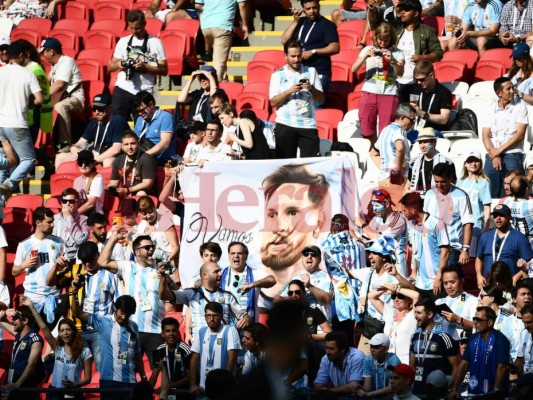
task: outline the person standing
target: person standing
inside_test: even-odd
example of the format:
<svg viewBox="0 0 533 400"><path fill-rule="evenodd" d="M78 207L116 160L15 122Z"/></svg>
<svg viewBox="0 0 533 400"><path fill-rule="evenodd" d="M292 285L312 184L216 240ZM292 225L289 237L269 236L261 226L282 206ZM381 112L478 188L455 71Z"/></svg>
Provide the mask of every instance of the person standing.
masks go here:
<svg viewBox="0 0 533 400"><path fill-rule="evenodd" d="M324 101L324 95L319 76L315 68L303 65L303 53L302 46L298 41L288 40L284 45L284 51L286 55L287 64L274 72L270 81L269 97L271 106L276 108L276 126L275 130L276 144L276 158L295 158L297 154L297 149L300 148L300 157L311 157L319 155L319 140L315 114L315 102L320 103Z"/></svg>
<svg viewBox="0 0 533 400"><path fill-rule="evenodd" d="M523 372L524 373L529 373L533 372L533 306L527 304L521 311L522 320L524 325L524 328L521 333L518 348L516 363Z"/></svg>
<svg viewBox="0 0 533 400"><path fill-rule="evenodd" d="M324 17L320 13L320 4L319 0L300 0L302 8L300 9L295 8L291 10L293 20L289 26L284 32L281 39L282 46L290 40L297 40L301 43L303 52L302 55L303 60L302 64L309 67L314 67L318 74L324 94L328 90L331 80L331 56L339 53L340 49L338 34L335 24Z"/></svg>
<svg viewBox="0 0 533 400"><path fill-rule="evenodd" d="M31 137L27 118L28 112L28 105L38 106L43 103L44 97L38 80L34 73L23 67L30 61L26 51L26 46L23 41L15 41L8 48L10 63L0 69L0 85L5 95L0 96L0 140L9 140L14 151L20 160L20 164L12 171L11 176L0 184L0 191L7 199L20 182L35 165L36 154Z"/></svg>

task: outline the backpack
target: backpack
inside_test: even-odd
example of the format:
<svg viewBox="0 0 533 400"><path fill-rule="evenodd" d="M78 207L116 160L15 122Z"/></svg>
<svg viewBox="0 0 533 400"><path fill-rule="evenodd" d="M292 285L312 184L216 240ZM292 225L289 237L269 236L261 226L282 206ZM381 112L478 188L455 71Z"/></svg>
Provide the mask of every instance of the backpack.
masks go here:
<svg viewBox="0 0 533 400"><path fill-rule="evenodd" d="M448 130L453 131L473 131L477 134L478 130L477 117L473 110L465 109L460 110L457 116L453 122L448 125Z"/></svg>

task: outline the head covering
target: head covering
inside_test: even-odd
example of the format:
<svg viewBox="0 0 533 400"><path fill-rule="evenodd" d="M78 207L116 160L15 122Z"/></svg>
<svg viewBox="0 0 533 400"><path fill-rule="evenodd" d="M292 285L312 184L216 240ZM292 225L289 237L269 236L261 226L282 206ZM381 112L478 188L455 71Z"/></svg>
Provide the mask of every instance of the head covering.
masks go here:
<svg viewBox="0 0 533 400"><path fill-rule="evenodd" d="M393 204L389 192L384 189L377 189L373 191L372 192L372 200L374 200L380 202L384 202L388 200L391 204Z"/></svg>
<svg viewBox="0 0 533 400"><path fill-rule="evenodd" d="M511 57L520 59L530 54L530 49L528 45L524 42L517 42L513 47Z"/></svg>
<svg viewBox="0 0 533 400"><path fill-rule="evenodd" d="M468 152L465 159L467 160L471 157L474 157L479 160L482 160L482 157L480 151L474 149Z"/></svg>
<svg viewBox="0 0 533 400"><path fill-rule="evenodd" d="M422 5L420 1L418 0L403 0L405 1L399 3L397 7L400 10L409 11L413 10L418 11L421 15L422 9Z"/></svg>
<svg viewBox="0 0 533 400"><path fill-rule="evenodd" d="M510 216L511 214L511 210L507 205L503 204L497 204L491 213L492 216L499 215L503 215Z"/></svg>
<svg viewBox="0 0 533 400"><path fill-rule="evenodd" d="M92 106L101 107L103 107L108 106L112 104L112 97L106 94L99 94L94 97L93 101Z"/></svg>
<svg viewBox="0 0 533 400"><path fill-rule="evenodd" d="M310 246L306 246L302 251L302 255L307 252L311 252L315 255L317 256L321 256L321 252L320 248L314 245Z"/></svg>
<svg viewBox="0 0 533 400"><path fill-rule="evenodd" d="M411 381L413 381L415 377L415 370L408 365L404 364L399 364L395 366L390 365L386 368L390 371L394 371L399 374L406 377Z"/></svg>
<svg viewBox="0 0 533 400"><path fill-rule="evenodd" d="M59 40L55 38L51 37L44 39L39 50L40 53L46 49L51 49L55 50L59 52L62 52L62 46Z"/></svg>
<svg viewBox="0 0 533 400"><path fill-rule="evenodd" d="M200 67L200 71L207 72L211 73L215 78L217 76L217 72L215 68L212 66L206 65L204 65ZM199 77L200 80L201 76L201 74Z"/></svg>
<svg viewBox="0 0 533 400"><path fill-rule="evenodd" d="M447 388L450 380L444 373L443 371L439 370L434 370L427 376L426 380L426 384L430 384L431 385L436 389L440 389Z"/></svg>
<svg viewBox="0 0 533 400"><path fill-rule="evenodd" d="M116 212L120 213L123 215L131 215L137 212L137 203L135 199L131 198L126 198L121 200L120 204Z"/></svg>
<svg viewBox="0 0 533 400"><path fill-rule="evenodd" d="M427 140L436 140L437 138L434 128L428 127L421 129L416 141Z"/></svg>
<svg viewBox="0 0 533 400"><path fill-rule="evenodd" d="M390 345L390 341L388 337L388 336L383 333L378 333L373 336L369 342L369 345L374 346L383 346L388 348Z"/></svg>
<svg viewBox="0 0 533 400"><path fill-rule="evenodd" d="M389 236L385 236L381 235L373 241L372 245L367 249L367 252L379 254L385 256L389 256L395 259L395 249L397 246L397 242L393 238Z"/></svg>
<svg viewBox="0 0 533 400"><path fill-rule="evenodd" d="M5 36L0 36L0 46L4 46L5 45L9 46L11 43L11 39L9 37Z"/></svg>
<svg viewBox="0 0 533 400"><path fill-rule="evenodd" d="M89 150L83 150L77 153L77 161L79 162L83 161L86 165L95 162L94 154Z"/></svg>

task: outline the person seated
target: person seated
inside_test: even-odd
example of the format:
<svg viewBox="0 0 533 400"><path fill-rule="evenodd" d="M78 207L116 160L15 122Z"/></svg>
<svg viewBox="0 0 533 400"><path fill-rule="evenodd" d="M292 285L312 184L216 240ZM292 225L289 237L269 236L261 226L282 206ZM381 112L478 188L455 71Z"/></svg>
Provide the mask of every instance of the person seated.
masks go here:
<svg viewBox="0 0 533 400"><path fill-rule="evenodd" d="M190 129L190 140L186 147L185 151L183 155L183 160L186 164L193 163L196 161L201 148L205 146L205 142L204 142L206 131L206 123L198 121L194 121Z"/></svg>
<svg viewBox="0 0 533 400"><path fill-rule="evenodd" d="M129 130L129 127L126 120L121 116L112 114L111 100L111 96L104 94L99 94L95 96L91 105L94 116L87 125L82 136L71 148L69 153L61 153L57 154L55 162L56 170L63 162L76 160L76 154L82 150L89 150L93 152L96 162L106 167L111 166L115 158L121 151L121 136L123 132Z"/></svg>
<svg viewBox="0 0 533 400"><path fill-rule="evenodd" d="M508 75L514 86L514 91L517 96L528 105L533 105L533 60L530 54L530 47L525 42L521 42L514 45L512 53L513 62L509 70Z"/></svg>
<svg viewBox="0 0 533 400"><path fill-rule="evenodd" d="M22 20L29 18L52 18L55 14L55 7L59 4L64 3L69 0L53 0L49 1L45 0L28 0L24 1L6 0L0 8L0 18L10 20L15 28Z"/></svg>
<svg viewBox="0 0 533 400"><path fill-rule="evenodd" d="M217 91L218 85L216 71L214 67L210 66L202 66L199 70L192 72L190 78L185 84L178 97L176 105L176 115L180 115L180 106L185 105L189 105L189 121L198 121L206 123L209 119L209 98ZM197 79L201 88L190 92L191 87L196 78Z"/></svg>
<svg viewBox="0 0 533 400"><path fill-rule="evenodd" d="M213 119L207 123L205 140L206 144L200 151L197 158L199 166L203 166L206 161L219 161L228 160L229 158L228 154L232 152L231 147L221 141L222 134L223 130L221 122L217 119Z"/></svg>
<svg viewBox="0 0 533 400"><path fill-rule="evenodd" d="M500 21L502 9L502 3L498 0L476 0L469 3L466 7L464 11L461 28L448 42L449 50L454 50L464 46L471 49L477 50L481 56L486 50L498 47L500 42L497 37L500 27Z"/></svg>
<svg viewBox="0 0 533 400"><path fill-rule="evenodd" d="M153 0L149 8L145 12L145 18L156 18L160 20L165 24L167 24L172 21L177 20L194 19L198 20L201 13L200 10L195 9L194 1L188 0L164 0L167 7L161 11L160 7L162 0Z"/></svg>
<svg viewBox="0 0 533 400"><path fill-rule="evenodd" d="M424 60L417 63L414 69L413 75L417 83L412 85L409 90L410 96L410 104L415 108L417 117L415 128L419 130L425 127L433 128L438 131L446 130L450 119L452 104L452 93L435 78L435 72L432 62Z"/></svg>
<svg viewBox="0 0 533 400"><path fill-rule="evenodd" d="M533 18L531 18L533 10L533 4L524 0L514 0L505 2L502 11L500 22L501 23L499 31L498 37L504 47L512 48L514 44L524 41L530 46L533 39Z"/></svg>
<svg viewBox="0 0 533 400"><path fill-rule="evenodd" d="M443 50L445 52L449 50L448 43L450 39L455 38L454 34L459 31L461 27L463 14L468 2L458 2L454 0L444 0L444 10L445 28L445 32L444 36L438 38L440 42Z"/></svg>
<svg viewBox="0 0 533 400"><path fill-rule="evenodd" d="M444 17L444 9L443 0L426 0L422 1L422 17L433 16L437 16ZM437 32L437 33L440 37L441 32Z"/></svg>
<svg viewBox="0 0 533 400"><path fill-rule="evenodd" d="M97 172L96 165L96 161L92 152L88 150L82 150L77 155L77 162L81 175L74 180L73 186L75 190L77 190L80 196L80 206L78 210L79 214L88 215L94 212L102 213L103 211L105 188L105 182L103 176Z"/></svg>
<svg viewBox="0 0 533 400"><path fill-rule="evenodd" d="M358 9L352 9L352 6L358 1L354 0L343 0L340 9L336 9L332 12L331 17L332 22L338 27L341 23L345 21L356 20L365 20L367 17L367 11ZM384 9L385 5L383 0L365 0L366 8L378 7Z"/></svg>
<svg viewBox="0 0 533 400"><path fill-rule="evenodd" d="M135 133L131 131L127 131L122 134L122 149L124 153L118 156L113 163L111 177L108 188L122 198L131 195L156 195L154 190L156 162L152 156L139 150L139 139Z"/></svg>

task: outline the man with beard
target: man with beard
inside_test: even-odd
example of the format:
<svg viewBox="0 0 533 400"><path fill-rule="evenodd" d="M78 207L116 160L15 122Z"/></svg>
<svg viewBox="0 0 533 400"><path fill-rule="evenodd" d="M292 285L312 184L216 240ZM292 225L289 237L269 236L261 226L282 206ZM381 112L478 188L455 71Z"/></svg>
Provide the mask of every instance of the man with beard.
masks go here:
<svg viewBox="0 0 533 400"><path fill-rule="evenodd" d="M314 382L314 388L318 393L327 391L338 395L343 394L353 394L356 390L360 388L363 380L363 368L364 354L359 350L348 346L348 341L344 332L340 331L332 331L326 335L326 355L322 358L317 376Z"/></svg>
<svg viewBox="0 0 533 400"><path fill-rule="evenodd" d="M425 382L428 375L433 371L437 369L441 370L447 375L454 376L459 364L458 353L458 343L440 328L436 327L434 319L437 312L437 308L434 302L428 298L423 297L414 306L414 315L417 322L417 330L411 339L410 352L410 365L415 371L415 379L412 391L415 395L423 395L426 391Z"/></svg>
<svg viewBox="0 0 533 400"><path fill-rule="evenodd" d="M164 273L164 268L160 267L159 272L160 277L159 284L159 298L163 301L168 301L174 304L186 304L190 309L193 325L193 339L196 340L200 328L206 326L206 321L204 313L204 309L207 303L212 302L216 302L221 304L223 309L222 318L225 324L235 324L238 329L245 327L251 323L251 317L246 313L246 309L241 307L237 299L229 292L221 289L221 277L222 273L220 268L216 263L210 262L205 262L200 269L201 286L198 288L188 288L174 291L169 288L170 277Z"/></svg>
<svg viewBox="0 0 533 400"><path fill-rule="evenodd" d="M228 291L238 300L240 307L246 309L247 313L254 321L258 321L259 313L257 307L257 301L259 294L259 288L268 288L276 285L276 278L272 275L267 275L264 270L251 268L247 263L249 251L246 245L240 242L231 242L228 246L228 255L230 266L222 270L221 281L221 289Z"/></svg>
<svg viewBox="0 0 533 400"><path fill-rule="evenodd" d="M136 309L132 316L132 320L137 324L140 333L139 340L141 352L146 353L151 365L154 366L152 358L153 351L157 349L162 341L160 333L161 322L165 315L165 303L159 299L158 292L160 273L157 269L153 256L155 248L150 236L144 235L138 236L132 243L135 260L116 261L111 259L112 252L118 240L125 238L126 234L118 227L114 227L108 242L104 247L98 259L98 264L102 267L117 275L123 282L122 294L127 294L135 299Z"/></svg>
<svg viewBox="0 0 533 400"><path fill-rule="evenodd" d="M261 259L267 271L276 278L277 284L267 290L262 289L261 293L271 300L291 278L306 271L300 260L304 247L311 244L318 238L326 220L325 211L329 207L328 196L329 185L324 174L314 174L306 165L284 165L265 178L262 184L265 197L265 225L263 231L261 250Z"/></svg>
<svg viewBox="0 0 533 400"><path fill-rule="evenodd" d="M512 360L515 361L517 357L519 345L521 344L520 337L521 333L525 327L522 315L522 310L527 306L532 304L532 296L529 287L523 282L518 282L516 286L511 293L512 302L514 306L514 313L503 320L501 331L507 338L509 340L511 349L510 354Z"/></svg>
<svg viewBox="0 0 533 400"><path fill-rule="evenodd" d="M54 264L61 269L67 265L68 261L63 255L65 251L65 246L62 239L52 235L54 224L54 215L51 209L40 207L33 212L33 218L35 225L35 232L27 239L18 244L17 250L12 272L15 277L25 272L24 284L24 294L32 301L39 312L42 312L45 302L50 303L47 299L53 297L56 301L59 296L59 290L54 287L50 287L46 285L46 276ZM54 319L53 315L53 309L51 314L47 312L49 324Z"/></svg>
<svg viewBox="0 0 533 400"><path fill-rule="evenodd" d="M89 236L88 240L97 244L99 253L102 251L107 241L107 221L106 216L100 213L94 213L89 216L87 220L87 224L89 227ZM116 261L120 261L125 260L123 246L118 243L114 246L111 258Z"/></svg>

